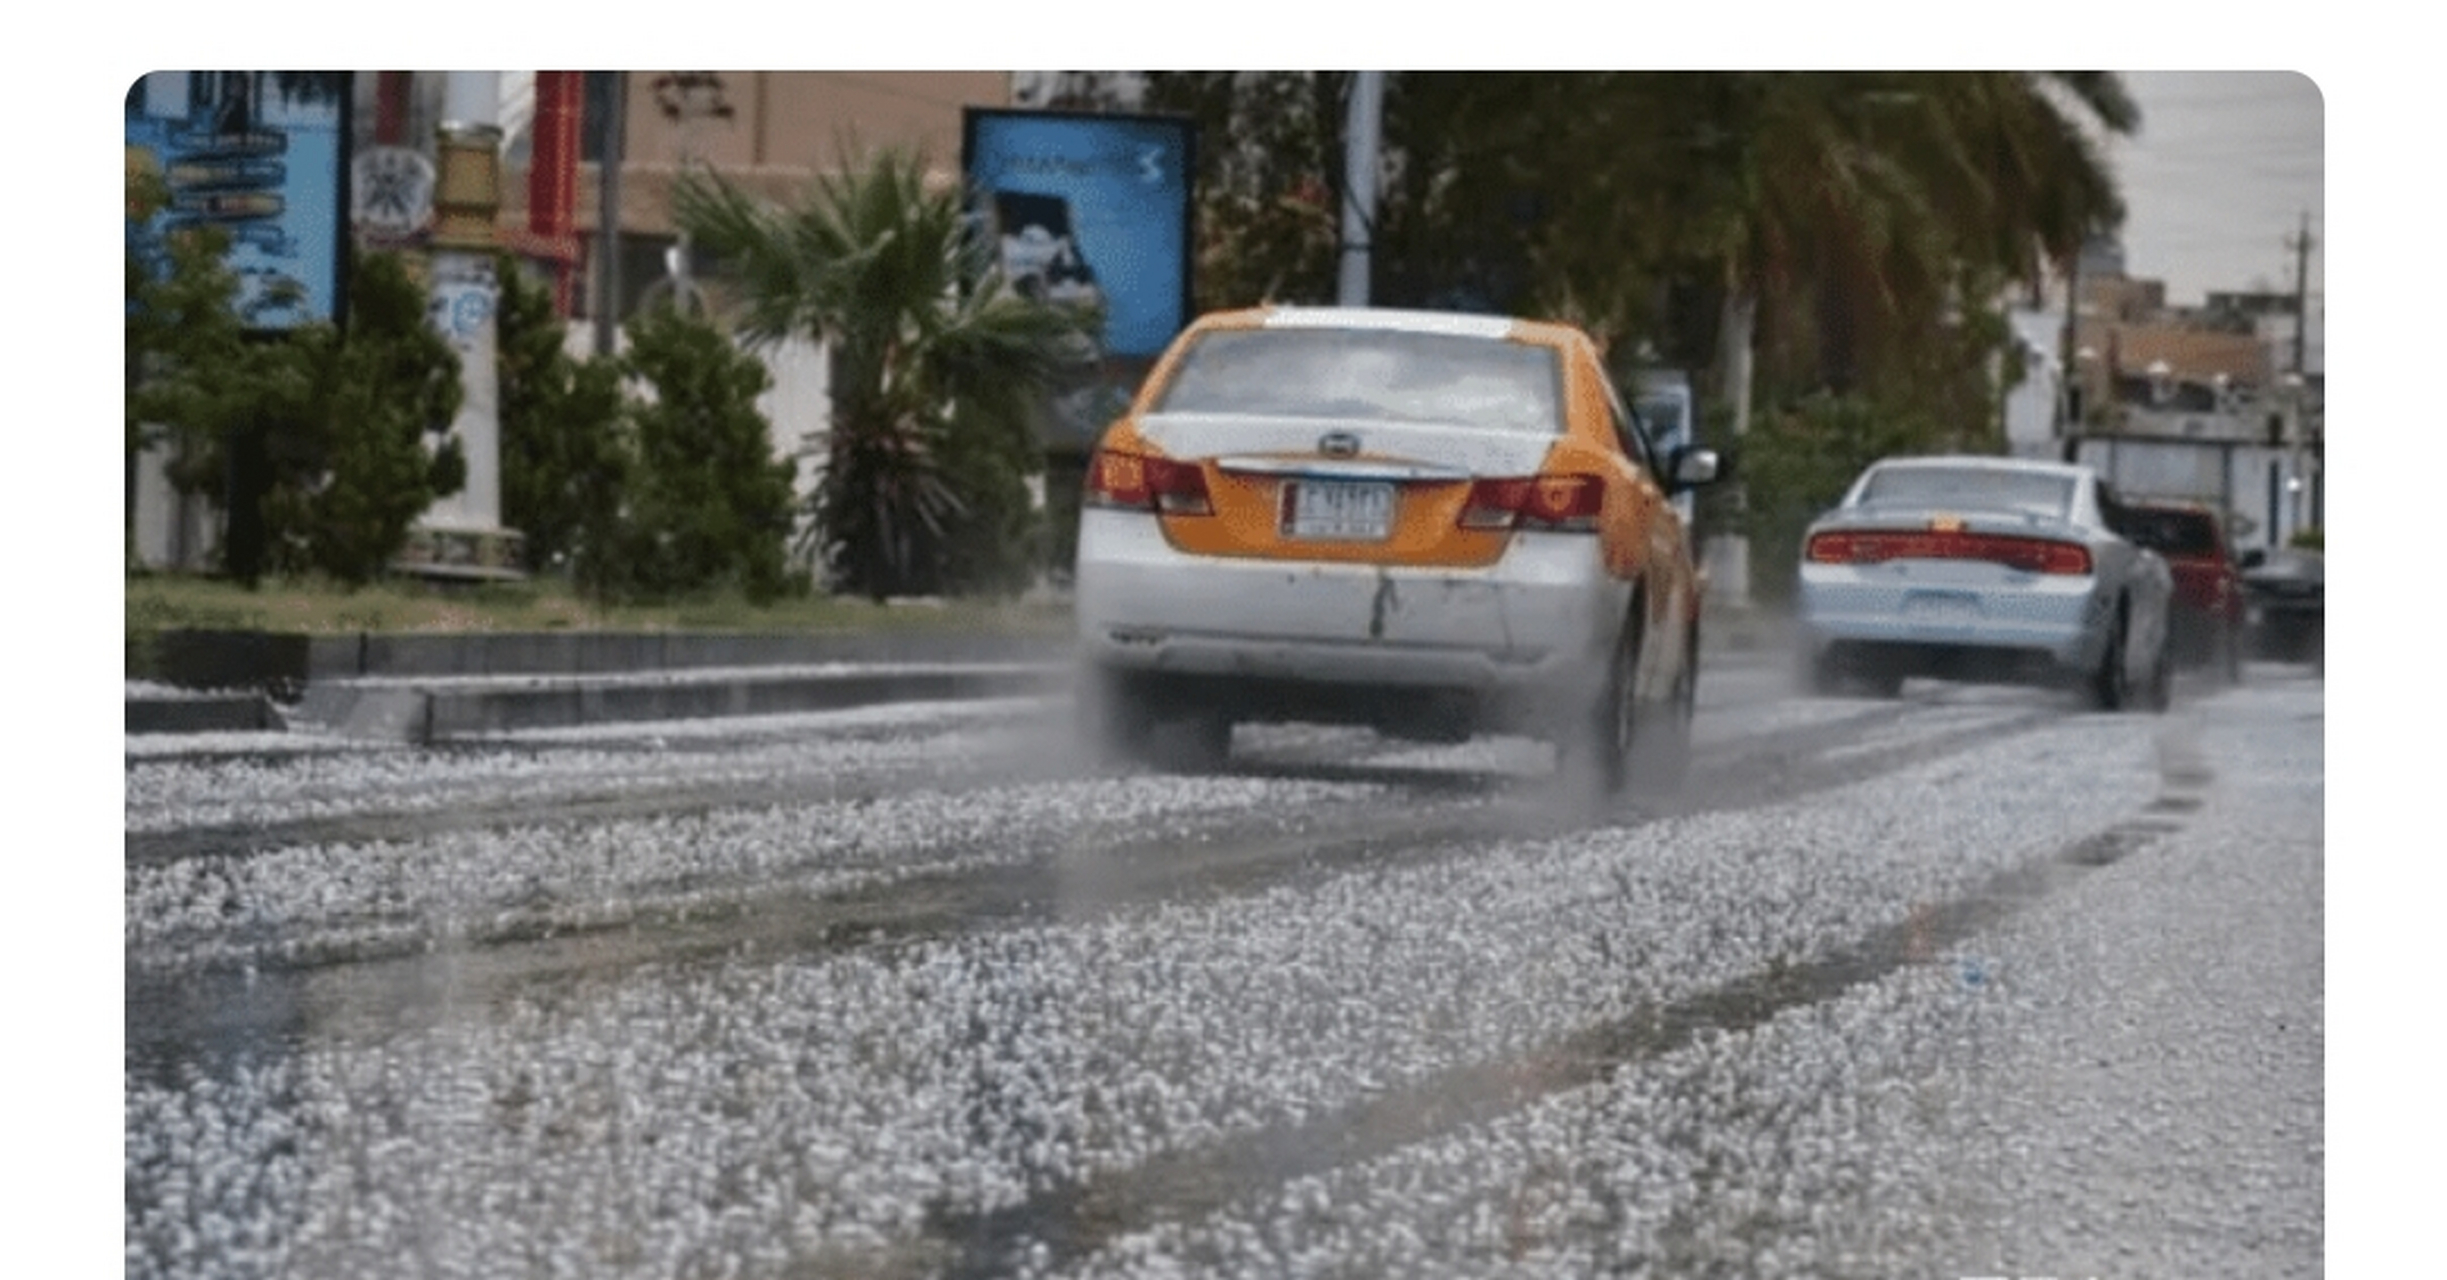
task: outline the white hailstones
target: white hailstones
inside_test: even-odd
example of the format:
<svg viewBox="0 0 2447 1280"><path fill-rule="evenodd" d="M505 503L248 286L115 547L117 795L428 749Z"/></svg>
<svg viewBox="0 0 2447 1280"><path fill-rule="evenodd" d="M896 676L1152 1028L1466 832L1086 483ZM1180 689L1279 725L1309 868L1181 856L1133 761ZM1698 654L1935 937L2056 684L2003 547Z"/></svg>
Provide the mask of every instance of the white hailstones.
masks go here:
<svg viewBox="0 0 2447 1280"><path fill-rule="evenodd" d="M2083 823L2123 793L2104 763L2088 790L1997 786L2016 747L1778 809L1691 816L1301 876L1296 884L1139 904L1120 898L912 942L648 968L618 982L543 985L430 1026L307 1032L286 1081L236 1076L253 1102L210 1084L129 1087L130 1180L155 1198L131 1210L129 1275L209 1274L297 1223L319 1223L326 1274L383 1269L445 1222L459 1237L426 1268L643 1275L758 1270L782 1237L801 1259L908 1243L938 1205L960 1212L1018 1204L1034 1191L1370 1102L1460 1067L1515 1060L1543 1044L1888 927ZM1282 779L1145 777L889 792L866 802L813 793L848 769L927 747L769 742L721 753L574 750L443 759L414 753L275 769L131 768L131 831L188 803L258 822L377 803L405 812L775 776L808 781L807 802L290 849L130 871L129 946L251 946L236 920L298 942L686 909L1043 856L1080 838L1178 840L1384 801L1383 789ZM1778 1245L1797 1273L1836 1247L1833 1231L1909 1230L1876 1182L1950 1142L1940 1069L1981 1002L1935 998L1954 974L1910 968L1813 1008L1619 1065L1603 1081L1525 1099L1520 1111L1285 1186L1282 1203L1130 1236L1083 1270L1122 1274L1279 1273L1362 1246L1391 1261L1519 1254L1518 1276L1588 1273L1599 1247L1654 1257L1676 1229L1713 1248L1739 1239L1744 1220L1807 1224ZM1995 792L1976 813L1943 816L1943 788ZM259 1156L295 1131L315 1157L267 1165Z"/></svg>

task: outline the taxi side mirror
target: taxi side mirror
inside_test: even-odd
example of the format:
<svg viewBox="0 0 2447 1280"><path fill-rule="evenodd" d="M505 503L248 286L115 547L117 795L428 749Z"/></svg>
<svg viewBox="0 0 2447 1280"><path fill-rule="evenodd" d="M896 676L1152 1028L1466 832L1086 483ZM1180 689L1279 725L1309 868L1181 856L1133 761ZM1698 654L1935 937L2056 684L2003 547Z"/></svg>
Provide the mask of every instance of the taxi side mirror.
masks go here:
<svg viewBox="0 0 2447 1280"><path fill-rule="evenodd" d="M1669 473L1671 491L1678 492L1715 483L1723 478L1725 458L1716 450L1697 447L1682 447L1674 452Z"/></svg>

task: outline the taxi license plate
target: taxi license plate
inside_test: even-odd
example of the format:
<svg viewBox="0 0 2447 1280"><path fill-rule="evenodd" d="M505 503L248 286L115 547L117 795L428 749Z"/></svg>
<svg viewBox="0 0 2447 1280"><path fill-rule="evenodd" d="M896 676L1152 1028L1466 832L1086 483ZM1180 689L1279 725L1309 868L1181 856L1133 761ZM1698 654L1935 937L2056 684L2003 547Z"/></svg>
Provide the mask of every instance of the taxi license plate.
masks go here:
<svg viewBox="0 0 2447 1280"><path fill-rule="evenodd" d="M1363 482L1296 480L1285 482L1280 529L1285 536L1297 539L1379 541L1389 537L1394 500L1394 486L1388 482Z"/></svg>

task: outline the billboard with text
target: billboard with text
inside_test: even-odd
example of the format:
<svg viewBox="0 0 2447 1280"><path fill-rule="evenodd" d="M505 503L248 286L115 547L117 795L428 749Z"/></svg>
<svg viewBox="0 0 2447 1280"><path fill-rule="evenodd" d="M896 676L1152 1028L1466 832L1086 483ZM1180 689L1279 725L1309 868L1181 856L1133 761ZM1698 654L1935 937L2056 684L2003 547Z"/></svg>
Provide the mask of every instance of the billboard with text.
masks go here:
<svg viewBox="0 0 2447 1280"><path fill-rule="evenodd" d="M350 72L174 71L147 74L136 81L126 97L126 150L130 176L147 172L166 189L167 204L135 239L140 255L157 250L159 236L185 229L217 227L230 236L229 265L241 281L236 307L249 329L283 330L311 321L340 319L347 230Z"/></svg>

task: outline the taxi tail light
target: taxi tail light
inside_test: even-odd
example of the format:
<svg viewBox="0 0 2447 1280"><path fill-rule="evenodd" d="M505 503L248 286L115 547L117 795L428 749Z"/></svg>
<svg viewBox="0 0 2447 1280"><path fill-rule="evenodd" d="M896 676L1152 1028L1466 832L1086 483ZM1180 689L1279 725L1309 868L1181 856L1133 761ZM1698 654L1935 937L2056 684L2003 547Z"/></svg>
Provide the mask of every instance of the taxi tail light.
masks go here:
<svg viewBox="0 0 2447 1280"><path fill-rule="evenodd" d="M1474 482L1457 523L1464 529L1502 531L1516 528L1545 531L1596 532L1605 492L1599 476L1583 474L1543 474L1529 477L1484 478Z"/></svg>
<svg viewBox="0 0 2447 1280"><path fill-rule="evenodd" d="M2084 575L2093 571L2089 550L2080 544L2041 538L1981 534L1956 531L1881 531L1877 532L1826 532L1811 537L1804 554L1811 563L1838 565L1879 563L1895 559L1962 559L1988 561L2027 572L2057 575Z"/></svg>
<svg viewBox="0 0 2447 1280"><path fill-rule="evenodd" d="M1180 515L1211 515L1213 508L1202 467L1198 463L1100 448L1090 460L1083 496L1085 506Z"/></svg>

